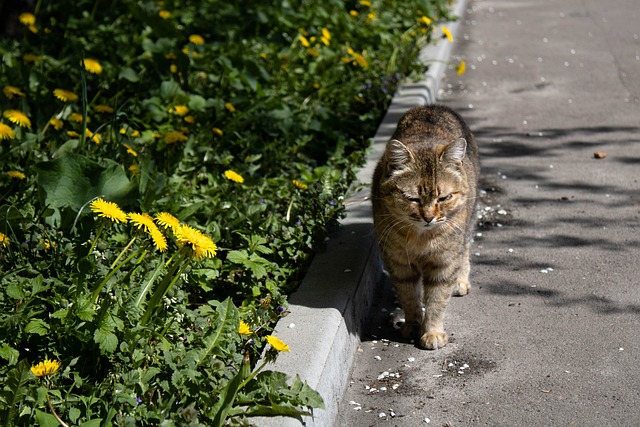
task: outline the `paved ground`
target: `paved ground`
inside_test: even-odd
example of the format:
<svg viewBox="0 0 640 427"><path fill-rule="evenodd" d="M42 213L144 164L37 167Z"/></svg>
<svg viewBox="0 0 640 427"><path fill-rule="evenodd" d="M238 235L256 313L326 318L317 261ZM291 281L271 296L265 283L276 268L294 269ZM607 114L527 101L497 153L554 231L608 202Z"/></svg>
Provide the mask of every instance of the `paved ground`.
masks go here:
<svg viewBox="0 0 640 427"><path fill-rule="evenodd" d="M428 352L402 340L392 321L397 305L388 287L381 291L353 369L350 386L341 405L337 426L445 426L640 426L640 269L640 8L636 0L538 0L534 1L476 0L470 3L453 56L467 62L467 72L459 77L451 70L439 101L460 111L479 139L483 168L481 214L474 250L471 295L451 300L446 325L453 342L440 351ZM595 159L594 152L606 153L605 159Z"/></svg>

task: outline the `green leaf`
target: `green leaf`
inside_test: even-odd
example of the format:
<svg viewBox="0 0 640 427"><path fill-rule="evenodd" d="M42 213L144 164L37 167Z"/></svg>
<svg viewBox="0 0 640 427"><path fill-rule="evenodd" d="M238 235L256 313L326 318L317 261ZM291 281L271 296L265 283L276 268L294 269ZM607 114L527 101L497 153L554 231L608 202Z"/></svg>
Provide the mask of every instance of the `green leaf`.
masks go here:
<svg viewBox="0 0 640 427"><path fill-rule="evenodd" d="M96 197L101 196L109 200L121 199L130 195L135 187L129 180L124 169L121 165L115 164L105 167L78 154L70 153L48 162L41 163L35 168L38 176L38 183L45 192L45 203L52 208L68 207L77 212L90 200Z"/></svg>
<svg viewBox="0 0 640 427"><path fill-rule="evenodd" d="M27 382L34 377L32 373L31 375L29 362L24 358L13 368L7 373L5 385L4 389L0 389L3 402L6 402L7 410L4 421L5 425L11 425L28 392Z"/></svg>
<svg viewBox="0 0 640 427"><path fill-rule="evenodd" d="M37 334L43 336L47 335L49 330L49 325L41 319L32 319L25 327L25 332L32 334Z"/></svg>
<svg viewBox="0 0 640 427"><path fill-rule="evenodd" d="M194 361L196 366L203 362L209 354L220 354L218 349L222 347L234 334L239 323L239 315L238 310L233 303L230 297L219 304L216 310L218 316L216 320L217 327L203 337L203 343L204 347L193 352L190 352L190 356Z"/></svg>
<svg viewBox="0 0 640 427"><path fill-rule="evenodd" d="M295 418L301 421L301 416L312 416L311 412L303 410L293 406L274 404L270 406L254 404L244 408L239 408L238 415L251 416L264 416L268 417L283 416Z"/></svg>
<svg viewBox="0 0 640 427"><path fill-rule="evenodd" d="M100 426L102 422L102 418L100 418L96 419L90 420L79 425L81 426L78 427L98 427Z"/></svg>
<svg viewBox="0 0 640 427"><path fill-rule="evenodd" d="M19 357L20 352L7 344L3 342L0 346L0 357L6 360L8 365L14 365L17 361Z"/></svg>
<svg viewBox="0 0 640 427"><path fill-rule="evenodd" d="M73 423L75 424L80 416L81 415L81 411L78 409L74 407L70 408L68 413L69 415L69 420Z"/></svg>
<svg viewBox="0 0 640 427"><path fill-rule="evenodd" d="M237 394L244 380L249 377L251 370L248 358L245 358L239 371L234 377L223 389L218 396L218 400L210 412L214 414L213 425L216 427L222 426L225 422L235 402Z"/></svg>
<svg viewBox="0 0 640 427"><path fill-rule="evenodd" d="M17 282L11 282L7 287L5 291L7 295L11 298L18 300L20 300L24 299L26 295L22 289L22 284Z"/></svg>
<svg viewBox="0 0 640 427"><path fill-rule="evenodd" d="M102 327L95 330L94 335L94 340L99 346L102 351L107 353L111 353L115 351L117 347L118 343L118 339L116 335L108 329Z"/></svg>
<svg viewBox="0 0 640 427"><path fill-rule="evenodd" d="M131 68L129 67L123 67L120 72L119 74L119 78L127 80L134 83L139 81L139 78L138 73Z"/></svg>
<svg viewBox="0 0 640 427"><path fill-rule="evenodd" d="M60 424L53 415L39 410L35 408L35 415L38 425L42 427L55 427L60 426Z"/></svg>

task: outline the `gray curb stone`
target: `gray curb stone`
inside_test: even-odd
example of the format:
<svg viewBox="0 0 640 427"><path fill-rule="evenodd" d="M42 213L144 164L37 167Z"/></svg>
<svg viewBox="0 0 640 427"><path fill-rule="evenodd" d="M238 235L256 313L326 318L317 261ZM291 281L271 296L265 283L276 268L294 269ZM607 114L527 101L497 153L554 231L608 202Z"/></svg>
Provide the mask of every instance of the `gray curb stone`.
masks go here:
<svg viewBox="0 0 640 427"><path fill-rule="evenodd" d="M348 384L350 370L360 341L360 334L377 287L382 277L382 265L374 235L370 202L368 198L369 190L368 185L354 193L346 203L348 215L342 220L340 230L329 237L324 249L316 255L300 287L289 299L290 314L277 323L274 334L288 344L291 352L281 353L274 364L269 365L266 369L283 372L293 379L297 374L323 397L327 409L314 411L313 417L304 417L305 426L334 426L340 402ZM414 106L434 103L452 50L452 43L444 39L434 45L430 45L421 52L420 59L430 64L423 81L404 85L398 91L377 131L366 163L357 176L358 182L369 183L376 164L399 119L406 110ZM260 427L300 427L300 421L284 417L262 417L249 420ZM453 7L454 14L462 18L469 0L455 0ZM446 24L456 40L459 24L458 21Z"/></svg>

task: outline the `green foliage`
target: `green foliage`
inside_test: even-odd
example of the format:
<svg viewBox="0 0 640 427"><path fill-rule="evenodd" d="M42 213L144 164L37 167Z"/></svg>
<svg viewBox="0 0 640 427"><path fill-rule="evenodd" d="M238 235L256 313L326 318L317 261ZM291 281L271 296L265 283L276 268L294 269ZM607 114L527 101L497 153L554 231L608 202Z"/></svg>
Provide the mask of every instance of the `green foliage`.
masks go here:
<svg viewBox="0 0 640 427"><path fill-rule="evenodd" d="M277 320L286 314L286 296L297 286L313 253L344 210L342 200L400 78L422 70L416 59L420 48L431 40L433 22L448 20L445 0L370 1L324 1L292 0L263 1L125 0L113 1L40 1L31 15L21 15L0 41L0 279L0 420L6 425L111 425L219 425L245 422L244 417L278 415L300 417L324 406L320 395L299 379L254 366L260 358L271 362L278 352L264 341ZM45 358L61 361L61 371L37 378L29 368ZM162 213L175 216L176 225L162 220ZM117 203L110 207L95 208L98 201Z"/></svg>

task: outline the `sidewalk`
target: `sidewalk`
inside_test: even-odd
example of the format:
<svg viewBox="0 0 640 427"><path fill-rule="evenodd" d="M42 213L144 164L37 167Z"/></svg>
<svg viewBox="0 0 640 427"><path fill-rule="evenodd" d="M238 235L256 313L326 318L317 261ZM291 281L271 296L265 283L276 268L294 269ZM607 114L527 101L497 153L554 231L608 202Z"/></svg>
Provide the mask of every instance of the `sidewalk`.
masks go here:
<svg viewBox="0 0 640 427"><path fill-rule="evenodd" d="M452 339L445 348L432 353L403 340L391 321L397 308L388 283L376 296L336 424L340 426L444 426L637 426L640 421L638 362L640 350L640 140L640 10L636 0L614 0L606 3L595 0L536 1L472 0L462 21L453 56L467 62L467 71L462 77L449 70L437 100L459 111L476 135L481 150L483 195L472 264L472 291L468 296L451 300L445 325ZM595 159L596 151L607 157Z"/></svg>

